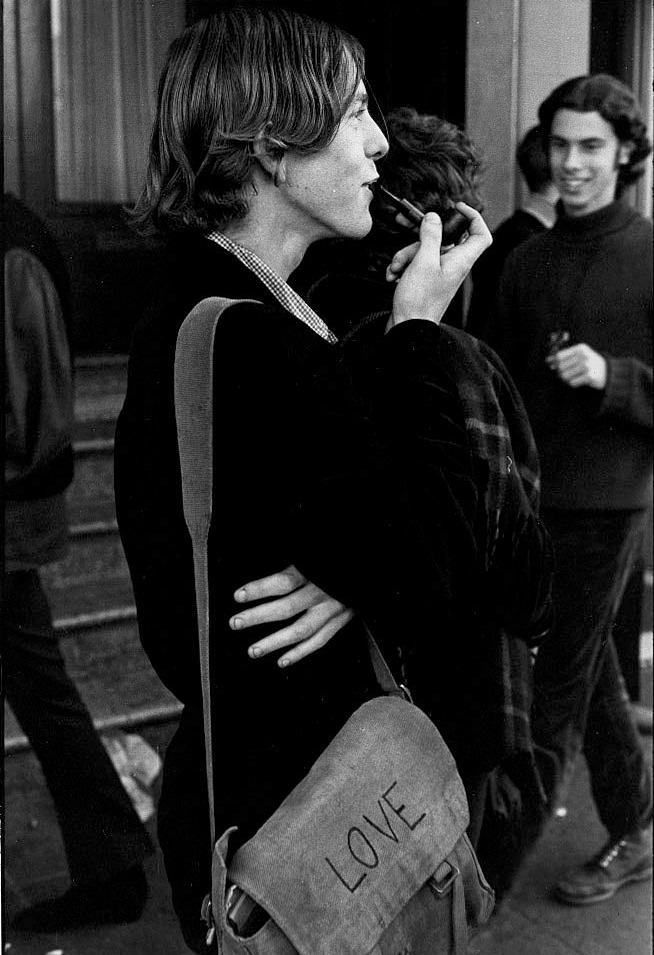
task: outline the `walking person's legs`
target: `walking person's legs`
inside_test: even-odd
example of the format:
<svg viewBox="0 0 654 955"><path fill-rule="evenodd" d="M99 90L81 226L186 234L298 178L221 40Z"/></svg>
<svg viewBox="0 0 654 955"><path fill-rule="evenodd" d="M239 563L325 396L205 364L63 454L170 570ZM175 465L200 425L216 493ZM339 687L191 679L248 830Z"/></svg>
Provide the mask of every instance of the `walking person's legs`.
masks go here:
<svg viewBox="0 0 654 955"><path fill-rule="evenodd" d="M625 574L642 525L642 513L604 512L550 512L546 513L545 520L553 540L555 557L554 599L555 605L555 627L539 649L534 668L534 704L532 714L532 729L543 771L543 780L552 808L564 795L577 756L583 748L587 717L599 678L614 616L626 581Z"/></svg>
<svg viewBox="0 0 654 955"><path fill-rule="evenodd" d="M133 806L94 727L88 711L67 671L37 569L7 573L4 579L4 682L7 698L40 763L55 806L69 866L72 888L62 897L37 904L19 915L16 926L32 930L55 928L95 921L126 921L139 917L148 892L141 861L152 851L152 843Z"/></svg>
<svg viewBox="0 0 654 955"><path fill-rule="evenodd" d="M592 789L599 815L609 831L609 843L599 855L568 873L557 887L557 895L572 904L588 904L608 897L624 884L651 874L651 861L644 863L652 842L645 828L651 819L651 776L630 713L629 704L610 633L642 530L643 513L619 513L556 515L547 517L555 545L557 567L555 584L556 630L538 654L535 670L534 736L541 760L551 771L543 776L552 809L564 795L578 753L583 749L588 762Z"/></svg>

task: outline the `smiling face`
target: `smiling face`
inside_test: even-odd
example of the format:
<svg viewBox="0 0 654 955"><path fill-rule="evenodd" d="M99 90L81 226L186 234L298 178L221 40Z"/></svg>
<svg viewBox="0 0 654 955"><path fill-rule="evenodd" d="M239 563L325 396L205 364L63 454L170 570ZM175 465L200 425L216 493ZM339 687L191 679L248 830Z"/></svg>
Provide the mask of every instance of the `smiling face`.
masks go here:
<svg viewBox="0 0 654 955"><path fill-rule="evenodd" d="M284 197L289 223L310 242L329 237L363 238L370 230L372 223L369 208L372 196L370 184L378 178L375 163L388 152L388 144L379 127L369 114L367 107L368 99L364 84L360 82L353 100L339 125L334 137L326 147L313 154L302 154L289 150L284 159L284 177L278 186Z"/></svg>
<svg viewBox="0 0 654 955"><path fill-rule="evenodd" d="M611 125L595 111L582 112L563 108L554 113L549 140L549 156L553 182L558 189L566 213L570 216L583 216L598 210L613 202L615 198L619 165L629 159L629 145L619 141Z"/></svg>

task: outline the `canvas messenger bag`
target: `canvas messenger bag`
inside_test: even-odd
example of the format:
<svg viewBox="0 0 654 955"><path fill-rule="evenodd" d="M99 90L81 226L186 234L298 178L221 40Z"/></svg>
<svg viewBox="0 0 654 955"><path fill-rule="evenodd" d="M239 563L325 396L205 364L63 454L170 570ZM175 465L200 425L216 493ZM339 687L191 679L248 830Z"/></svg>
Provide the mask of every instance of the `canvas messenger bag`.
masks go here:
<svg viewBox="0 0 654 955"><path fill-rule="evenodd" d="M368 631L371 659L383 694L364 703L349 719L302 780L252 838L239 847L227 865L230 830L215 839L213 769L208 651L208 575L207 542L212 507L213 349L217 321L232 300L211 297L198 304L184 321L178 336L175 363L175 397L185 514L193 545L197 603L212 848L212 885L202 910L209 927L206 943L221 955L417 955L464 955L468 946L468 930L486 922L495 902L466 834L469 817L465 792L452 756L433 722L406 698Z"/></svg>

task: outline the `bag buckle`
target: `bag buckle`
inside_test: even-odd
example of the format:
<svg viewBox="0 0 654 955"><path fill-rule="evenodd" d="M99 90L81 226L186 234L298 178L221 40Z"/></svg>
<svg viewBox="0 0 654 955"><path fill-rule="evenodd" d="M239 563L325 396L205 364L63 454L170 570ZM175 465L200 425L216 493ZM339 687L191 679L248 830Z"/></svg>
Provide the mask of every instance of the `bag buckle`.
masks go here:
<svg viewBox="0 0 654 955"><path fill-rule="evenodd" d="M446 862L450 871L442 880L437 881L436 877L437 873L436 872L430 881L431 887L438 896L444 896L448 891L460 873L459 869L453 864L449 862Z"/></svg>
<svg viewBox="0 0 654 955"><path fill-rule="evenodd" d="M205 942L207 946L211 946L216 936L216 930L212 910L212 904L210 896L206 895L203 901L201 911L201 915L208 927Z"/></svg>
<svg viewBox="0 0 654 955"><path fill-rule="evenodd" d="M406 701L413 704L413 699L410 690L406 684L399 684L399 687Z"/></svg>

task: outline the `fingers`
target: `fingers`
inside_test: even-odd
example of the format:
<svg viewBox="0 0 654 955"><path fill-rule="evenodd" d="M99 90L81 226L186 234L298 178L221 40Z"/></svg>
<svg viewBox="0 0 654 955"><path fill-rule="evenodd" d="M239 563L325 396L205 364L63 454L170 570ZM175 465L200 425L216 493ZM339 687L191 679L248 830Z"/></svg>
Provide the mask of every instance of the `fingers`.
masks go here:
<svg viewBox="0 0 654 955"><path fill-rule="evenodd" d="M386 280L390 282L397 281L408 265L415 256L420 246L420 242L416 242L399 250L393 257L386 270Z"/></svg>
<svg viewBox="0 0 654 955"><path fill-rule="evenodd" d="M289 666L305 658L326 645L353 617L353 612L348 609L333 618L313 636L297 645L279 659L278 664L281 667Z"/></svg>
<svg viewBox="0 0 654 955"><path fill-rule="evenodd" d="M437 213L430 212L425 215L420 226L420 241L412 244L399 250L393 257L387 269L386 276L387 281L396 281L404 272L410 264L416 260L414 267L419 268L429 261L431 267L439 258L442 235L442 222Z"/></svg>
<svg viewBox="0 0 654 955"><path fill-rule="evenodd" d="M332 600L329 606L325 605L307 612L301 619L252 645L247 652L252 659L258 659L271 653L292 647L294 648L279 659L278 666L284 666L294 663L321 648L341 629L353 618L353 611Z"/></svg>
<svg viewBox="0 0 654 955"><path fill-rule="evenodd" d="M468 270L470 269L477 259L492 243L492 235L480 212L463 202L457 202L454 207L468 219L468 229L461 241L453 247L460 256L461 265Z"/></svg>
<svg viewBox="0 0 654 955"><path fill-rule="evenodd" d="M545 360L547 365L553 370L564 383L574 388L586 386L601 390L606 387L607 373L607 363L605 358L585 344L581 343L561 350L552 355L547 356Z"/></svg>
<svg viewBox="0 0 654 955"><path fill-rule="evenodd" d="M290 565L281 572L247 583L235 592L234 599L240 603L245 603L250 601L277 597L290 593L305 583L306 579L294 565Z"/></svg>
<svg viewBox="0 0 654 955"><path fill-rule="evenodd" d="M278 662L278 666L287 666L300 660L324 646L353 616L353 611L306 579L294 566L290 565L284 571L248 583L238 590L233 597L241 603L260 599L265 601L253 607L243 608L228 621L231 629L238 631L263 624L277 623L296 618L292 623L261 639L248 648L248 654L254 660L274 652L293 647Z"/></svg>
<svg viewBox="0 0 654 955"><path fill-rule="evenodd" d="M397 281L419 253L432 260L441 253L442 231L442 221L436 212L430 212L425 215L420 227L420 242L412 244L398 251L387 268L386 281ZM479 211L463 202L456 202L454 206L468 221L468 229L463 238L457 244L447 247L448 253L453 249L461 250L460 267L467 273L481 253L492 244L492 235ZM405 219L398 213L397 221Z"/></svg>
<svg viewBox="0 0 654 955"><path fill-rule="evenodd" d="M262 624L278 622L295 616L313 607L325 598L324 592L310 582L284 597L277 600L270 600L256 606L242 609L230 619L229 624L232 630L240 630Z"/></svg>

